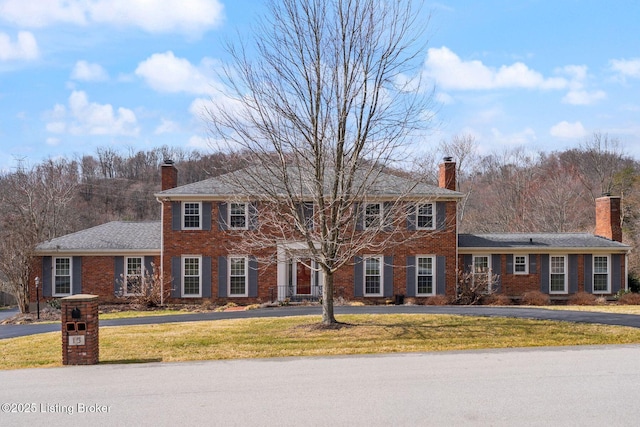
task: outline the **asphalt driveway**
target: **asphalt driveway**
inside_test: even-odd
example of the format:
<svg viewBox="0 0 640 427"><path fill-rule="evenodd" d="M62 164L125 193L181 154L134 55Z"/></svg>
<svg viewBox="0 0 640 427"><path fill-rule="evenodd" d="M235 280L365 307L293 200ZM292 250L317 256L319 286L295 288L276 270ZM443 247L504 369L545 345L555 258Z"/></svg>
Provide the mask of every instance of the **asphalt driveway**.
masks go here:
<svg viewBox="0 0 640 427"><path fill-rule="evenodd" d="M336 316L343 314L446 314L495 317L506 317L586 323L626 326L640 328L640 315L554 310L539 308L508 306L495 307L491 306L362 306L358 307L344 306L335 307ZM244 311L222 312L192 313L188 314L107 320L100 321L100 326L113 326L170 323L197 321L213 321L223 319L269 317L280 317L304 315L321 315L321 306L305 306L303 307L276 307ZM37 334L61 330L60 322L45 324L15 325L0 325L0 339Z"/></svg>
<svg viewBox="0 0 640 427"><path fill-rule="evenodd" d="M14 315L18 313L18 309L16 308L4 308L0 309L0 321L13 316Z"/></svg>

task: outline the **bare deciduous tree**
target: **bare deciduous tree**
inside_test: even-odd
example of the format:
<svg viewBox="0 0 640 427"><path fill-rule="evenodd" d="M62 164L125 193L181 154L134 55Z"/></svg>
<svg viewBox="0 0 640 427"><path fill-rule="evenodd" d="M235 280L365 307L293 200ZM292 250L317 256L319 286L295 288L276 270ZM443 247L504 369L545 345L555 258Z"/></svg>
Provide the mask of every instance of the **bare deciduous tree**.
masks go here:
<svg viewBox="0 0 640 427"><path fill-rule="evenodd" d="M260 229L264 231L244 240L255 248L261 245L274 247L274 235L305 242L306 249L323 274L323 324L335 323L333 305L334 273L364 249L390 244L389 233L383 239L378 232L385 223L356 234L358 205L367 195L375 194L386 167L405 160L403 148L409 139L429 123L430 92L424 92L421 81L409 77L419 73L422 31L427 22L410 2L366 0L284 0L269 2L270 14L262 21L255 36L250 60L245 46L229 46L233 62L224 74L231 103L212 106L207 115L213 140L248 154L258 166L255 174L244 172L231 174L240 194L258 199L267 209L261 209ZM309 227L302 207L304 202L312 202L316 208L313 219L315 226Z"/></svg>
<svg viewBox="0 0 640 427"><path fill-rule="evenodd" d="M454 135L450 141L442 141L440 145L440 150L444 156L451 156L456 162L456 189L466 194L458 206L458 218L460 222L464 222L464 216L467 204L470 197L474 191L473 181L469 179L477 170L479 160L477 152L478 147L474 137L470 134Z"/></svg>
<svg viewBox="0 0 640 427"><path fill-rule="evenodd" d="M34 260L33 250L38 243L69 232L73 215L70 208L70 203L76 194L78 179L76 165L63 160L59 161L50 160L27 171L21 168L16 172L2 177L0 207L2 214L2 225L0 244L0 269L4 274L5 285L17 299L21 312L27 312L29 308L29 279Z"/></svg>
<svg viewBox="0 0 640 427"><path fill-rule="evenodd" d="M595 132L590 139L586 139L577 152L579 154L575 159L575 164L579 168L584 184L592 196L592 201L604 194L613 194L615 187L615 175L622 169L624 157L624 152L622 146L617 138L610 138L608 134L603 134L599 132Z"/></svg>

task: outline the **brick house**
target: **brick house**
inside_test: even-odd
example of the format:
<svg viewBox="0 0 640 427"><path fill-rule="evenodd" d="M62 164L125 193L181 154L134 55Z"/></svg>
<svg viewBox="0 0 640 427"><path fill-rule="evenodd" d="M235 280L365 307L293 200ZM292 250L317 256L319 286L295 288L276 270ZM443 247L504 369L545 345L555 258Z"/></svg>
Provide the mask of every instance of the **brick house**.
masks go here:
<svg viewBox="0 0 640 427"><path fill-rule="evenodd" d="M602 295L609 295L628 289L628 254L631 248L622 243L622 232L620 224L620 197L604 196L596 200L596 225L595 234L583 233L515 233L459 234L458 239L458 247L459 259L464 268L478 274L486 274L487 270L499 276L497 285L498 291L510 296L518 296L529 290L539 290L544 293L559 297L580 292L585 292Z"/></svg>
<svg viewBox="0 0 640 427"><path fill-rule="evenodd" d="M140 275L156 266L164 277L166 301L178 302L211 301L247 303L281 300L313 300L321 295L321 273L310 260L304 240L274 238L273 246L239 251L240 243L259 228L266 212L260 201L245 198L219 177L177 187L178 170L168 161L161 166L162 190L154 195L162 205L161 222L132 223L116 221L42 243L36 248L39 258L33 275L41 278L44 297L60 297L83 292L97 294L104 301L114 301L118 296L135 294ZM405 179L390 175L383 175L384 186L372 190L358 206L356 233L377 217L383 222L389 200L399 200L402 208L393 211L404 240L383 250L362 252L334 275L335 296L381 303L397 296L412 297L419 301L434 295L455 295L457 270L470 270L477 274L495 273L499 275L498 291L515 297L528 290L564 295L582 291L609 295L627 287L627 257L630 247L622 244L618 212L621 199L613 197L598 199L598 222L595 235L584 233L552 234L457 234L457 204L463 195L455 190L455 163L447 158L440 166L438 186L411 183ZM304 202L302 206L313 228L313 204ZM407 193L400 188L412 188Z"/></svg>

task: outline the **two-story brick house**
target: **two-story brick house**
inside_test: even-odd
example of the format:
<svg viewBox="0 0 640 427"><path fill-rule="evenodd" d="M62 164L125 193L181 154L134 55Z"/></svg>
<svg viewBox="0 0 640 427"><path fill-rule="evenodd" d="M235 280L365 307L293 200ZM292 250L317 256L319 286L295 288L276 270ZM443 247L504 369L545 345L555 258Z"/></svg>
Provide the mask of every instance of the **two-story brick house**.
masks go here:
<svg viewBox="0 0 640 427"><path fill-rule="evenodd" d="M305 241L294 236L284 239L274 235L273 246L251 249L244 244L251 234L260 230L265 207L258 198L245 197L220 177L177 187L177 170L170 160L161 166L162 190L155 194L162 206L161 221L142 223L114 222L44 242L37 249L40 259L33 274L41 279L44 297L60 297L82 292L100 295L103 301L113 301L119 296L136 294L141 276L155 265L163 277L165 301L184 302L203 301L250 303L289 299L293 300L314 299L321 294L322 273L310 259ZM334 274L335 296L378 303L400 295L421 300L436 295L455 295L457 271L470 269L480 275L490 271L499 275L498 291L515 297L530 289L561 295L584 291L608 295L626 288L628 246L622 244L619 228L619 198L606 197L598 200L598 226L595 233L457 235L457 203L463 195L455 190L455 163L447 158L440 168L438 187L414 182L392 175L382 175L383 186L372 190L358 206L356 227L363 228L382 220L391 200L403 208L394 210L403 241L375 251L364 249ZM301 205L313 228L314 203L306 202Z"/></svg>
<svg viewBox="0 0 640 427"><path fill-rule="evenodd" d="M300 238L275 236L273 246L250 251L241 242L260 229L263 215L261 200L244 199L227 180L216 178L176 187L177 172L171 163L162 166L163 190L155 195L163 203L162 224L163 243L161 253L163 269L173 278L171 297L175 299L201 298L238 299L263 301L319 297L322 272L306 254L307 243ZM366 251L353 257L348 267L335 272L334 279L337 295L347 298L389 299L395 295L428 296L454 292L457 256L456 251L456 206L461 194L449 188L455 180L455 163L447 162L442 168L441 185L437 187L413 182L385 173L379 180L387 184L380 190L371 189L365 201L358 204L360 217L356 224L361 231L381 218L391 200L403 206L394 213L405 218L396 218L405 240L382 251ZM301 204L309 216L309 225L313 227L313 213L316 208L310 200ZM244 247L240 253L236 247ZM252 170L254 175L261 171Z"/></svg>

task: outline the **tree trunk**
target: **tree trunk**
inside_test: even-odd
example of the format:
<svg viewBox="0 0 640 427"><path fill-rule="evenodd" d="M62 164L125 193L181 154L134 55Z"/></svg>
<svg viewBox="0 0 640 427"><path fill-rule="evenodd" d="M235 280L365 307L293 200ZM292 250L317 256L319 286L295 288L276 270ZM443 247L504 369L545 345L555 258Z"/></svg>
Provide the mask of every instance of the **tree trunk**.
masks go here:
<svg viewBox="0 0 640 427"><path fill-rule="evenodd" d="M13 292L14 297L16 298L16 302L21 313L30 313L30 303L29 299L28 285L24 285L20 284L14 288L15 292Z"/></svg>
<svg viewBox="0 0 640 427"><path fill-rule="evenodd" d="M334 316L334 298L333 300L334 283L333 278L334 280L333 272L323 271L322 307L323 308L322 319L322 324L327 325L338 323L337 322Z"/></svg>

